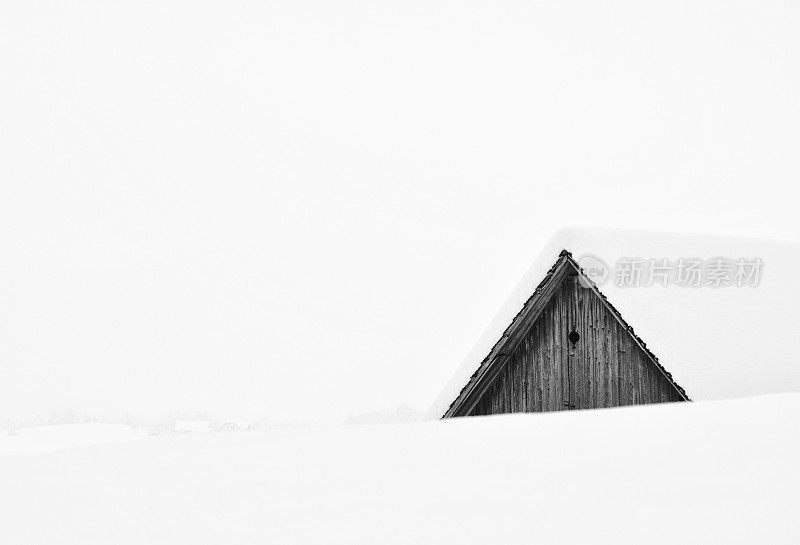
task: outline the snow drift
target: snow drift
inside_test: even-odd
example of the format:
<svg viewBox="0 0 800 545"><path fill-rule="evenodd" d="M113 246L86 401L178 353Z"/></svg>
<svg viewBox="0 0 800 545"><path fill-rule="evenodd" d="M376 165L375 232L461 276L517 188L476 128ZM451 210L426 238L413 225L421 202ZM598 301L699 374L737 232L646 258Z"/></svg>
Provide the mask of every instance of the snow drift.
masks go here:
<svg viewBox="0 0 800 545"><path fill-rule="evenodd" d="M78 448L43 454L0 458L0 542L18 545L62 543L90 544L263 543L407 543L420 544L463 543L631 543L797 543L800 539L800 475L796 463L800 456L796 421L800 415L800 394L784 394L745 399L562 413L505 415L399 425L342 427L233 434L190 434L148 437L135 442Z"/></svg>

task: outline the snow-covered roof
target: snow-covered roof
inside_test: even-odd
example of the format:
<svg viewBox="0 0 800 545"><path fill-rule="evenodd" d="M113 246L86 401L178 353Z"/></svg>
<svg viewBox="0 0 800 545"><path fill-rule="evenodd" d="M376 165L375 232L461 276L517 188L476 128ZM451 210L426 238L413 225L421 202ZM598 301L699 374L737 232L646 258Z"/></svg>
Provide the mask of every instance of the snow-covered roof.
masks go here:
<svg viewBox="0 0 800 545"><path fill-rule="evenodd" d="M251 425L245 420L237 418L228 418L220 421L218 428L222 429L228 427L228 428L233 427L244 430L248 429Z"/></svg>
<svg viewBox="0 0 800 545"><path fill-rule="evenodd" d="M430 417L441 417L487 356L563 251L568 250L582 266L605 265L609 278L596 277L599 289L694 401L800 390L800 335L794 335L793 327L800 323L800 286L795 279L800 267L800 243L749 238L679 234L590 227L574 227L560 230L551 239L431 407ZM690 285L694 284L690 271L697 263L703 270L698 288L678 284L679 279ZM649 285L651 259L671 276L666 279L659 275ZM642 271L637 287L633 270ZM743 266L748 277L736 276ZM684 274L678 279L678 267Z"/></svg>

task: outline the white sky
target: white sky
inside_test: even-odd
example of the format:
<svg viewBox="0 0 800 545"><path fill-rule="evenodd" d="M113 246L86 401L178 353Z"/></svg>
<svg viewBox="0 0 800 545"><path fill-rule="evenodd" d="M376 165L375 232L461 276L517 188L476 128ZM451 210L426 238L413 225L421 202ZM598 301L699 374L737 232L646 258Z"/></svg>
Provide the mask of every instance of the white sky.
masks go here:
<svg viewBox="0 0 800 545"><path fill-rule="evenodd" d="M444 384L555 228L575 223L800 239L795 185L800 179L800 7L789 2L624 2L611 8L591 2L127 2L14 2L4 5L0 25L0 416L21 418L58 409L152 413L189 408L279 420L338 421L346 415L407 403L424 409Z"/></svg>

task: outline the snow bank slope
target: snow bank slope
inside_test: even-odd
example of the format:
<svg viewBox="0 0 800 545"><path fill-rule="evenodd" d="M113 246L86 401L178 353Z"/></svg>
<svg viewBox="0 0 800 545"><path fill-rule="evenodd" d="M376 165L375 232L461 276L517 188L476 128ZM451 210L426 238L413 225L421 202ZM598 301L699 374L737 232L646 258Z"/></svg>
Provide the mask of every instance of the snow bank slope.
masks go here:
<svg viewBox="0 0 800 545"><path fill-rule="evenodd" d="M129 426L116 424L94 423L79 423L23 428L15 430L13 434L0 433L0 457L7 456L31 454L84 446L123 442L146 438L147 432L139 430L134 430Z"/></svg>
<svg viewBox="0 0 800 545"><path fill-rule="evenodd" d="M785 394L737 400L552 414L513 415L386 426L366 426L257 433L162 436L135 442L0 459L0 542L17 544L200 543L414 543L632 543L797 543L800 539L800 474L796 462L800 457L797 423L800 413L800 394Z"/></svg>
<svg viewBox="0 0 800 545"><path fill-rule="evenodd" d="M591 227L573 227L558 231L547 244L477 343L454 374L430 409L430 418L441 417L555 262L563 249L569 250L576 259L592 255L611 267L622 258L667 259L674 263L681 258L759 258L764 260L758 287L695 288L656 284L648 287L618 287L612 277L599 288L693 400L728 398L778 392L800 392L800 365L796 362L800 349L800 337L790 331L800 320L800 243L747 238L681 234Z"/></svg>

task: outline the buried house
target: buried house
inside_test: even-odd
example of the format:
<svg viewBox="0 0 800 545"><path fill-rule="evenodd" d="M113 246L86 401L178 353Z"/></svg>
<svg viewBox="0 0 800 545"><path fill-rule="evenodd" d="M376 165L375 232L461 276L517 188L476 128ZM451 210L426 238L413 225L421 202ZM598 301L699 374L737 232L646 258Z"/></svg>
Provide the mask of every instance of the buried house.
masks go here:
<svg viewBox="0 0 800 545"><path fill-rule="evenodd" d="M787 334L787 326L800 323L800 290L793 279L800 266L800 246L793 243L742 238L654 233L595 228L572 228L558 231L432 407L432 417L443 418L522 412L544 412L611 407L721 398L800 390L800 338ZM587 268L598 263L601 274Z"/></svg>
<svg viewBox="0 0 800 545"><path fill-rule="evenodd" d="M448 409L445 417L521 412L544 412L574 409L586 409L689 400L686 393L674 380L587 276L568 251L564 249L553 266L506 330L478 370Z"/></svg>

